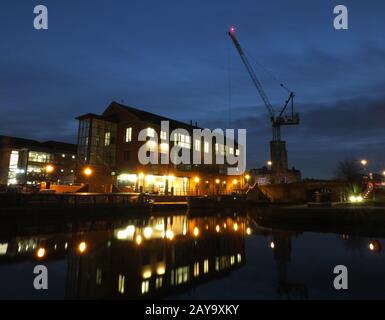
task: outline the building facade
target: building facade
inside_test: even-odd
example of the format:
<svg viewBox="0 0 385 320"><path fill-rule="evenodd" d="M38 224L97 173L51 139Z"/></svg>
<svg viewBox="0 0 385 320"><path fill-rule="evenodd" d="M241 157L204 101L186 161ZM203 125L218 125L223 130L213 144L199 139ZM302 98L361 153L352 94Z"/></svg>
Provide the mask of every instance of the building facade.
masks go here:
<svg viewBox="0 0 385 320"><path fill-rule="evenodd" d="M38 142L40 141L7 136L0 136L0 185L37 185L48 180L57 184L69 184L74 183L75 176L76 158L77 146L72 144L54 141Z"/></svg>
<svg viewBox="0 0 385 320"><path fill-rule="evenodd" d="M224 163L216 163L215 155L221 153L225 158L229 154L235 156L240 154L236 143L227 141L223 143L216 142L215 138L210 142L203 139L193 140L193 129L201 129L192 123L188 124L123 105L113 101L102 115L86 114L79 117L78 146L78 170L77 175L79 182L88 183L92 191L111 191L114 185L121 191L141 191L160 194L186 195L191 194L212 194L227 193L240 188L242 183L242 176L227 176L228 165ZM189 163L174 164L170 159L170 150L175 146L180 147L181 151L186 153L190 159ZM138 158L141 149L145 144L147 148L146 155L150 158L156 158L159 162L144 164ZM193 164L193 158L194 152L199 154L202 164ZM211 154L213 162L209 164L203 164L205 154ZM162 121L168 121L169 131L164 131L161 125ZM89 175L83 174L88 167ZM175 129L182 130L175 133Z"/></svg>

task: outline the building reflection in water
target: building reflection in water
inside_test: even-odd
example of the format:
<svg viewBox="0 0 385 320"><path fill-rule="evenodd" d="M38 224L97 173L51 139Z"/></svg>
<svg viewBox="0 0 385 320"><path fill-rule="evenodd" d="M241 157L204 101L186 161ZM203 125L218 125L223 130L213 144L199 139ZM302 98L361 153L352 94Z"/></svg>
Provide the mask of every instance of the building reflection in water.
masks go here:
<svg viewBox="0 0 385 320"><path fill-rule="evenodd" d="M192 217L185 214L157 217L137 218L113 221L102 221L71 223L58 223L34 227L28 226L11 231L1 228L0 233L0 264L28 261L39 263L66 259L67 264L65 297L69 299L112 299L159 298L188 291L200 284L225 275L245 264L245 236L250 233L245 217L233 215L228 216Z"/></svg>
<svg viewBox="0 0 385 320"><path fill-rule="evenodd" d="M66 297L70 299L101 298L145 298L164 297L170 294L186 291L199 284L223 275L243 265L245 261L245 246L244 239L247 227L244 218L224 218L210 217L188 218L186 215L154 217L144 220L129 221L125 226L109 230L78 235L77 242L84 241L89 249L83 254L75 249L69 250L67 280ZM217 226L222 226L218 232Z"/></svg>

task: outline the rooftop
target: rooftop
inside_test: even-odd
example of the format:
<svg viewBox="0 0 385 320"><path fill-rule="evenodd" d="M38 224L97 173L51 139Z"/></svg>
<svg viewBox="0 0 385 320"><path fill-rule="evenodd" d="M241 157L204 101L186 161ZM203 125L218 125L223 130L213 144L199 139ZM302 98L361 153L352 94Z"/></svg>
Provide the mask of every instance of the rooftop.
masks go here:
<svg viewBox="0 0 385 320"><path fill-rule="evenodd" d="M63 142L54 141L50 141L40 142L36 140L22 138L9 136L0 135L0 148L21 148L38 150L45 151L55 151L64 152L77 153L77 145Z"/></svg>

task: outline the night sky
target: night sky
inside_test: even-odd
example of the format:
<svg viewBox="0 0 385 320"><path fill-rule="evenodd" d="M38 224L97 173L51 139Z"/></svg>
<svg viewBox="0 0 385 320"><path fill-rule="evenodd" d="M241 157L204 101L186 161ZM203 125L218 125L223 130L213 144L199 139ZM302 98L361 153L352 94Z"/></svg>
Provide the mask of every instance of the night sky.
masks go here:
<svg viewBox="0 0 385 320"><path fill-rule="evenodd" d="M380 0L364 1L294 0L224 1L126 1L72 1L23 1L5 0L1 2L0 19L0 134L45 140L57 140L76 143L77 130L76 116L87 112L100 113L114 100L135 107L183 121L198 121L198 125L213 128L248 128L247 154L249 167L262 166L268 159L268 141L272 138L268 114L226 32L231 25L236 25L239 42L253 59L255 70L274 106L281 106L288 94L279 87L276 77L296 93L297 108L303 118L300 126L283 128L283 136L288 145L290 164L302 170L305 177L332 178L337 161L349 156L368 159L372 170L385 170L385 76L385 2ZM39 4L47 5L49 12L49 30L39 31L33 29L33 7ZM349 30L336 31L333 27L333 7L344 3L349 9Z"/></svg>

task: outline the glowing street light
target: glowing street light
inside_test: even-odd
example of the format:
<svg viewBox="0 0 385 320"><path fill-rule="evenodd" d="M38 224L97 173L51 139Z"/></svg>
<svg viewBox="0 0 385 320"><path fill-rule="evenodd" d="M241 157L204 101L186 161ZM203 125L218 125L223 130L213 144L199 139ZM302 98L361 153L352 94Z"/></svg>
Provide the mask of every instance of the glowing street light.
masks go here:
<svg viewBox="0 0 385 320"><path fill-rule="evenodd" d="M45 256L46 252L47 251L43 248L39 248L36 253L36 256L39 258L43 258Z"/></svg>
<svg viewBox="0 0 385 320"><path fill-rule="evenodd" d="M250 178L250 175L248 174L247 175L246 173L245 178L247 182Z"/></svg>
<svg viewBox="0 0 385 320"><path fill-rule="evenodd" d="M270 168L272 166L272 162L270 159L268 162L267 160L267 164Z"/></svg>
<svg viewBox="0 0 385 320"><path fill-rule="evenodd" d="M218 180L217 178L215 181L216 184L219 184L220 182L219 178Z"/></svg>
<svg viewBox="0 0 385 320"><path fill-rule="evenodd" d="M194 180L195 183L199 183L200 179L199 177L195 177Z"/></svg>
<svg viewBox="0 0 385 320"><path fill-rule="evenodd" d="M78 250L80 253L84 253L86 251L87 247L87 246L86 242L82 241L83 242L80 242L78 246Z"/></svg>
<svg viewBox="0 0 385 320"><path fill-rule="evenodd" d="M365 159L363 159L359 162L364 166L366 166L368 163L369 162Z"/></svg>
<svg viewBox="0 0 385 320"><path fill-rule="evenodd" d="M198 227L195 227L193 231L194 236L197 237L199 235L199 231Z"/></svg>
<svg viewBox="0 0 385 320"><path fill-rule="evenodd" d="M46 165L45 168L46 173L52 173L54 171L54 167L51 165Z"/></svg>
<svg viewBox="0 0 385 320"><path fill-rule="evenodd" d="M83 172L86 176L89 176L93 174L93 170L90 168L88 167L84 169Z"/></svg>
<svg viewBox="0 0 385 320"><path fill-rule="evenodd" d="M231 182L233 182L233 185L237 185L238 184L238 180L236 179L235 179Z"/></svg>

